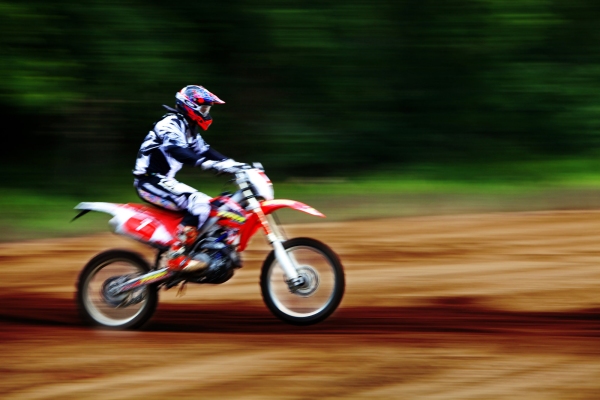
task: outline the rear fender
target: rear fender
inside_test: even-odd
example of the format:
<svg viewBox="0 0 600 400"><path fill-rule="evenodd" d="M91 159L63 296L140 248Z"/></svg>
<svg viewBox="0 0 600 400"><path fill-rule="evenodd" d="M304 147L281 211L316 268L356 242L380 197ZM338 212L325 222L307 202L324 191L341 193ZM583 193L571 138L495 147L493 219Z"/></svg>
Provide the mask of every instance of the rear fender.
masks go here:
<svg viewBox="0 0 600 400"><path fill-rule="evenodd" d="M268 215L282 208L291 208L308 214L324 218L325 215L312 207L298 201L283 199L278 199L274 200L268 200L260 203L262 210L265 215ZM248 218L242 229L240 231L240 243L238 249L239 251L243 251L246 247L250 239L258 230L261 226L260 222L256 214L250 213Z"/></svg>
<svg viewBox="0 0 600 400"><path fill-rule="evenodd" d="M125 204L98 202L81 202L74 208L82 210L74 219L78 218L90 211L104 212L113 216L109 221L109 225L114 233L126 236L150 245L158 247L168 247L175 239L175 233L178 225L183 217L181 214L144 205L131 203Z"/></svg>

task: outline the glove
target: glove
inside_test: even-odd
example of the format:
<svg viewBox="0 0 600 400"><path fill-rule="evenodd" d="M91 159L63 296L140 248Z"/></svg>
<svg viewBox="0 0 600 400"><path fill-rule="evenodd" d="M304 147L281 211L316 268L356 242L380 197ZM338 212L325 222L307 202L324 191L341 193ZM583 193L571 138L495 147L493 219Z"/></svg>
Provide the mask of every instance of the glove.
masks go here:
<svg viewBox="0 0 600 400"><path fill-rule="evenodd" d="M228 159L221 161L214 161L210 160L205 162L200 165L203 170L211 170L209 169L215 170L220 173L227 173L234 174L243 169L250 167L246 164L237 162L232 159Z"/></svg>

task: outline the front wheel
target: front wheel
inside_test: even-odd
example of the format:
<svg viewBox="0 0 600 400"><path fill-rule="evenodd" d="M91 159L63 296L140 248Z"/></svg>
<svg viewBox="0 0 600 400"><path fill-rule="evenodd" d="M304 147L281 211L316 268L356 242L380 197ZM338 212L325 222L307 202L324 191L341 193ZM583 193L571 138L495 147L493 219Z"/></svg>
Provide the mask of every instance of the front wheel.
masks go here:
<svg viewBox="0 0 600 400"><path fill-rule="evenodd" d="M157 307L158 297L157 289L154 285L142 286L132 291L116 294L111 292L110 288L131 278L148 272L151 268L144 259L136 253L124 250L110 250L99 254L89 261L80 274L77 284L77 295L76 300L81 315L88 324L111 329L126 329L139 328L149 320Z"/></svg>
<svg viewBox="0 0 600 400"><path fill-rule="evenodd" d="M283 243L283 247L296 266L299 274L303 279L304 283L299 287L290 289L285 275L272 251L263 263L260 280L262 296L266 305L275 316L288 323L296 325L308 325L320 322L330 316L338 307L342 299L345 288L345 278L342 264L333 250L323 243L317 240L309 238L294 238Z"/></svg>

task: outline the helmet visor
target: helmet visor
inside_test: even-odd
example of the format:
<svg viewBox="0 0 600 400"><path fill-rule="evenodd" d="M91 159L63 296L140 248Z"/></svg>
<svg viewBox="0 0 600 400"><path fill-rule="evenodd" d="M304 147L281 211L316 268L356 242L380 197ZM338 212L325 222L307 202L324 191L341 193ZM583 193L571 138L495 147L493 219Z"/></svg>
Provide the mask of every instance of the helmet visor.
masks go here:
<svg viewBox="0 0 600 400"><path fill-rule="evenodd" d="M209 105L200 105L198 108L198 113L202 115L204 117L208 116L211 106Z"/></svg>

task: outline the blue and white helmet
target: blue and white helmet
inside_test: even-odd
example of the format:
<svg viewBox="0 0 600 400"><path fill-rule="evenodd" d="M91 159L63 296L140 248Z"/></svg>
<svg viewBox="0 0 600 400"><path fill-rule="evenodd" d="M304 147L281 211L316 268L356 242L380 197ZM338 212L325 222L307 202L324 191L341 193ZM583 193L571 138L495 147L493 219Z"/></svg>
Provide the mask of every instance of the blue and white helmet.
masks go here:
<svg viewBox="0 0 600 400"><path fill-rule="evenodd" d="M207 130L212 122L212 118L209 112L212 105L217 104L222 104L226 103L202 86L194 85L188 85L175 94L177 109L189 118L197 123L202 129Z"/></svg>

